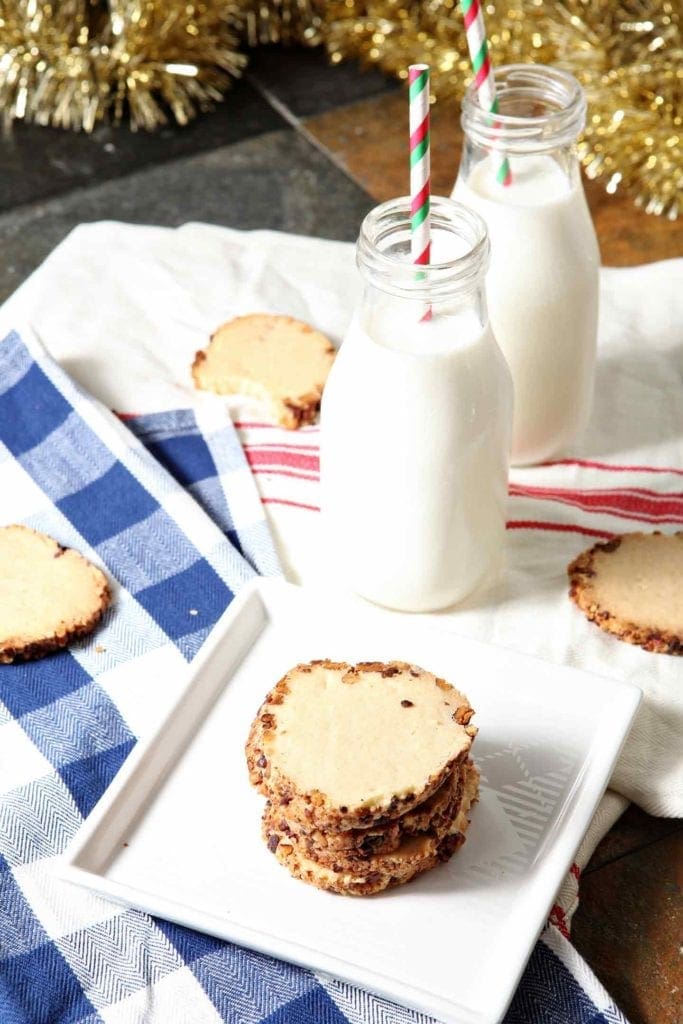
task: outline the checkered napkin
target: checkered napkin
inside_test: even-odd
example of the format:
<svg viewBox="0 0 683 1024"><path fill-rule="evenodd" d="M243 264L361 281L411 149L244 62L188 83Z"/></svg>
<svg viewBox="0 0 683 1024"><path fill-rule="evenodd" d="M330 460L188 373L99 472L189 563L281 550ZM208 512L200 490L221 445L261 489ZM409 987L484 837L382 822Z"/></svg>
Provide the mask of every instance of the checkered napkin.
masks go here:
<svg viewBox="0 0 683 1024"><path fill-rule="evenodd" d="M29 334L12 334L0 344L0 495L3 521L19 521L47 532L105 566L114 587L114 603L93 638L38 662L0 666L0 1023L5 1024L238 1024L360 1024L369 1020L391 1024L426 1024L428 1019L342 983L119 906L58 880L54 864L116 773L138 737L152 727L183 685L185 669L238 588L256 572L277 573L277 560L242 449L231 425L207 412L178 411L128 418L126 426L77 387ZM624 1024L624 1018L560 932L550 925L536 946L506 1020L508 1024Z"/></svg>

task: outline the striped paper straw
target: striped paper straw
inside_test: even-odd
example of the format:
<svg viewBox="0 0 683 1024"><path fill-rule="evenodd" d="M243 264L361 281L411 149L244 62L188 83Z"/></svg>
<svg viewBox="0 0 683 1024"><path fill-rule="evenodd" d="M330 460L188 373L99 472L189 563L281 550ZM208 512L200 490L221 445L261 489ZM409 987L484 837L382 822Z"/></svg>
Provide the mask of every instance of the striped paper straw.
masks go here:
<svg viewBox="0 0 683 1024"><path fill-rule="evenodd" d="M482 107L494 114L498 112L498 102L496 94L494 77L486 35L483 14L479 0L461 0L467 42L471 61L475 76L475 84L478 94L479 102ZM506 156L501 153L499 166L496 175L497 181L504 186L509 186L512 181L510 165Z"/></svg>
<svg viewBox="0 0 683 1024"><path fill-rule="evenodd" d="M413 263L426 266L430 261L430 125L429 102L429 67L423 63L409 66L409 109L410 157L411 235L411 254Z"/></svg>

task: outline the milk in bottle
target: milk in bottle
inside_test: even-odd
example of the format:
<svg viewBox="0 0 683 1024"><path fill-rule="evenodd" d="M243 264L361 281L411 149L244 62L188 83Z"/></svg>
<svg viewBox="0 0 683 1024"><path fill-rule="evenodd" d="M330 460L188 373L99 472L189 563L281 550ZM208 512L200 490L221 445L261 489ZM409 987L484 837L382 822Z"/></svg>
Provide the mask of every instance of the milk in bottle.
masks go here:
<svg viewBox="0 0 683 1024"><path fill-rule="evenodd" d="M565 454L588 420L592 397L597 331L599 253L573 146L585 120L585 99L579 84L567 73L541 66L523 65L500 68L495 77L500 112L493 118L479 107L475 93L470 91L463 102L462 120L467 140L453 196L479 212L487 223L493 252L486 284L492 328L511 370L515 391L512 460L515 464L537 463ZM510 162L512 184L503 188L495 178L503 152Z"/></svg>
<svg viewBox="0 0 683 1024"><path fill-rule="evenodd" d="M460 600L497 570L504 537L512 397L509 373L488 324L482 279L488 262L488 241L482 220L448 199L432 200L432 252L439 262L416 273L410 261L410 200L400 199L379 206L364 220L358 245L358 263L365 280L365 298L356 312L326 384L321 408L321 496L325 538L337 574L356 592L382 605L409 611L434 610Z"/></svg>

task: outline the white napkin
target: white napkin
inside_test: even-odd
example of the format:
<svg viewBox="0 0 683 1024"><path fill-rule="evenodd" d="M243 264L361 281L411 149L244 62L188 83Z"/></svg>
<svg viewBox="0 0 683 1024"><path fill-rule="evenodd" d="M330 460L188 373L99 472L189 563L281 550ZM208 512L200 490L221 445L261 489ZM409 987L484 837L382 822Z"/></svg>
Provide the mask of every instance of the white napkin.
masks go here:
<svg viewBox="0 0 683 1024"><path fill-rule="evenodd" d="M594 540L590 533L683 528L683 259L627 269L604 269L601 273L600 347L594 414L569 463L513 471L508 519L517 525L507 532L507 574L497 586L455 610L431 616L441 627L638 684L646 696L611 783L615 793L603 804L580 860L580 864L630 799L656 815L683 816L683 659L647 653L606 635L585 620L567 598L566 564ZM193 223L176 230L104 222L79 226L51 255L0 311L0 327L27 318L55 358L92 393L117 411L144 412L220 400L194 392L189 373L192 356L218 324L235 315L258 311L282 312L304 319L340 341L361 288L351 245L267 232L243 232ZM230 401L233 416L248 423L241 430L289 577L299 581L313 580L320 572L317 505L317 429L292 433L262 426L259 406Z"/></svg>

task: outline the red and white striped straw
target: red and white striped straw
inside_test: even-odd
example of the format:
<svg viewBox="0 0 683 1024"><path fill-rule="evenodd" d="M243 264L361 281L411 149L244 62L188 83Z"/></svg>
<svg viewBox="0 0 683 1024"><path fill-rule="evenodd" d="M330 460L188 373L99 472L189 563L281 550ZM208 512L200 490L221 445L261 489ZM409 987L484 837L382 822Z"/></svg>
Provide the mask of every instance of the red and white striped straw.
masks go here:
<svg viewBox="0 0 683 1024"><path fill-rule="evenodd" d="M493 69L490 58L483 15L479 0L461 0L467 43L475 78L475 86L477 90L480 105L486 110L494 114L498 112L498 106ZM499 166L496 173L496 180L505 187L512 183L510 164L505 154L499 154Z"/></svg>
<svg viewBox="0 0 683 1024"><path fill-rule="evenodd" d="M411 253L413 264L426 265L430 263L430 124L429 101L429 67L423 63L409 66L409 105L410 159L411 235Z"/></svg>

